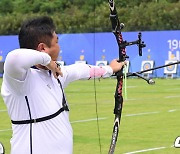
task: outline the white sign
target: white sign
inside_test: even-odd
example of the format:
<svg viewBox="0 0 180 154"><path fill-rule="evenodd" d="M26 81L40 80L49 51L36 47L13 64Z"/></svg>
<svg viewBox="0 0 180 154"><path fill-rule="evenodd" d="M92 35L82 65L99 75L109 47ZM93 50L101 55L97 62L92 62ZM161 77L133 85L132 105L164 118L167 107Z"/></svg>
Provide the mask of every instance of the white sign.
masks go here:
<svg viewBox="0 0 180 154"><path fill-rule="evenodd" d="M96 66L105 66L109 63L107 61L96 61Z"/></svg>
<svg viewBox="0 0 180 154"><path fill-rule="evenodd" d="M75 61L75 64L80 63L86 64L88 62L84 61Z"/></svg>
<svg viewBox="0 0 180 154"><path fill-rule="evenodd" d="M150 60L146 61L142 61L141 67L141 71L148 70L148 69L152 69L154 67L154 61ZM151 74L154 72L152 70L150 71L142 73L144 74Z"/></svg>
<svg viewBox="0 0 180 154"><path fill-rule="evenodd" d="M169 66L164 68L164 73L167 74L176 74L177 72L177 64L173 65L171 65ZM165 65L177 62L178 61L171 60L167 60L166 62L165 60Z"/></svg>

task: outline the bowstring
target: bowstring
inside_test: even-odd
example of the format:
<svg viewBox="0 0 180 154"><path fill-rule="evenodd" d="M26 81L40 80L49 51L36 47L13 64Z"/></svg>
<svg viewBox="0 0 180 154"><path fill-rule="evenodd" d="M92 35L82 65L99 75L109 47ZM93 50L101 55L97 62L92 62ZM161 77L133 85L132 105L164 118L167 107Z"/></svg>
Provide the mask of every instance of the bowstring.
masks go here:
<svg viewBox="0 0 180 154"><path fill-rule="evenodd" d="M96 117L97 121L96 119L97 124L98 138L99 146L100 154L102 154L101 141L100 129L99 122L98 108L97 97L96 81L95 76L95 68L94 70L94 80L93 78L94 84L94 89L95 103ZM95 61L96 57L95 52L95 42L96 44L95 38L95 34L96 30L95 25L96 27L95 17L96 13L95 12L96 7L95 0L94 1L94 33L93 38L94 36L93 41L94 41L93 44L94 44L93 47L94 54L93 59L94 57L94 64L95 66Z"/></svg>

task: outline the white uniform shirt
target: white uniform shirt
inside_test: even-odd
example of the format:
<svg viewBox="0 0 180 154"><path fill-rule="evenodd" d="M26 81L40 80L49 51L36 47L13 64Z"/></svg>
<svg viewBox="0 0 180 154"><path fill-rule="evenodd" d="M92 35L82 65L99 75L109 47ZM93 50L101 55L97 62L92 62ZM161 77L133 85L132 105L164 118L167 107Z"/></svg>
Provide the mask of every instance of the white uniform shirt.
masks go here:
<svg viewBox="0 0 180 154"><path fill-rule="evenodd" d="M4 66L4 70L3 81L1 91L3 98L8 110L8 113L11 119L16 121L23 120L30 120L29 112L25 96L27 96L32 119L35 119L50 115L58 111L62 106L62 91L58 82L54 77L48 70L34 69L30 67L39 64L46 66L50 62L51 58L48 54L28 49L16 49L8 54ZM12 124L13 135L11 141L11 154L31 154L31 145L30 139L32 139L32 154L73 154L73 136L72 129L71 125L69 121L69 111L64 111L54 118L41 122L32 124L32 130L30 130L30 124L24 124L20 125ZM92 75L92 71L97 70L100 72L95 74L96 77L108 77L112 75L112 69L108 66L101 68L95 66L91 66L84 64L76 64L72 65L61 67L63 73L63 77L59 77L61 83L64 89L70 82L81 79L89 79Z"/></svg>

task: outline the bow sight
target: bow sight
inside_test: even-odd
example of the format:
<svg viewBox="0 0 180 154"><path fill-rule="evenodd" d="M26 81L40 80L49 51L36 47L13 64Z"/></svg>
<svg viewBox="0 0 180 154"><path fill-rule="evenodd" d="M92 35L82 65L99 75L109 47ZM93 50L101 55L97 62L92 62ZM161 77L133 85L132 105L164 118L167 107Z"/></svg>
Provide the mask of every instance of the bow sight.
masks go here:
<svg viewBox="0 0 180 154"><path fill-rule="evenodd" d="M124 41L123 42L119 44L121 48L126 48L124 47L129 46L137 44L137 45L139 49L139 56L142 56L142 48L146 47L146 43L145 45L144 43L141 38L142 38L142 35L140 31L138 35L138 40L130 42Z"/></svg>
<svg viewBox="0 0 180 154"><path fill-rule="evenodd" d="M119 42L119 46L122 48L125 48L126 46L137 45L139 49L139 56L142 56L142 48L146 47L146 44L144 44L144 41L142 41L141 37L142 39L142 35L140 31L138 35L138 40L130 42L124 41L120 43ZM125 58L130 58L128 56ZM123 24L124 25L122 22L120 25Z"/></svg>

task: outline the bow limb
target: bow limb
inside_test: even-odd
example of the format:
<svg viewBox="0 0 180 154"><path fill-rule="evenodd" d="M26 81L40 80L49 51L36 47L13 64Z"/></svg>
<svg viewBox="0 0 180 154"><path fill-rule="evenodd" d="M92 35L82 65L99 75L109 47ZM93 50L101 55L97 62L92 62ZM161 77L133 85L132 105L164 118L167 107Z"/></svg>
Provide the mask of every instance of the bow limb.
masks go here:
<svg viewBox="0 0 180 154"><path fill-rule="evenodd" d="M110 9L110 18L112 26L112 31L114 34L116 38L117 43L119 48L119 62L122 62L126 60L126 58L130 58L126 55L126 49L125 51L126 46L137 45L139 49L139 56L142 56L142 48L146 47L146 46L142 40L141 37L142 36L140 32L138 35L138 40L130 42L124 41L122 36L121 31L124 26L124 24L119 22L114 0L108 0ZM123 80L124 76L123 75L123 67L120 71L115 74L117 79L117 84L115 94L115 104L114 111L115 117L113 129L112 138L110 147L109 152L109 154L113 154L114 152L118 136L121 118L123 103L123 94L122 96Z"/></svg>
<svg viewBox="0 0 180 154"><path fill-rule="evenodd" d="M122 109L123 105L123 98L122 94L123 82L123 68L118 72L116 74L117 82L115 94L115 103L114 112L115 116L113 129L112 138L109 150L109 154L113 154L115 149L116 144L118 136L120 124L121 118ZM119 46L119 62L125 61L127 56L126 55L125 47L123 47L120 45L124 43L123 38L121 32L122 27L123 29L124 24L120 24L117 13L115 5L114 0L109 0L110 14L110 18L112 26L112 31L114 34L116 38L118 46Z"/></svg>

